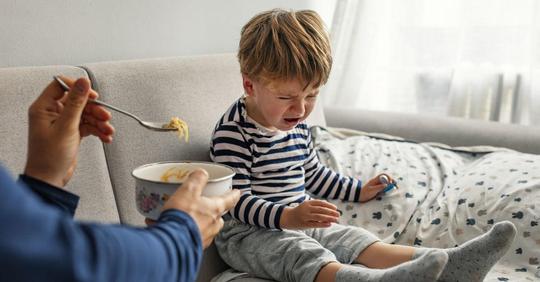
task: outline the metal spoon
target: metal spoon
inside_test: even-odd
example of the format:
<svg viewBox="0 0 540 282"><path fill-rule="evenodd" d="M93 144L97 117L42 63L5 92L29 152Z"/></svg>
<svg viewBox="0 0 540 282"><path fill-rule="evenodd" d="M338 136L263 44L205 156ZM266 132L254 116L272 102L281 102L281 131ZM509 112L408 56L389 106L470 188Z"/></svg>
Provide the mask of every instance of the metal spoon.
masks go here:
<svg viewBox="0 0 540 282"><path fill-rule="evenodd" d="M164 128L169 123L150 122L141 120L141 119L133 114L98 100L89 100L89 102L101 105L110 109L126 115L136 120L139 124L148 129L156 131L175 131L179 129L173 128ZM70 87L58 76L54 76L54 78L61 86L65 91L70 91Z"/></svg>

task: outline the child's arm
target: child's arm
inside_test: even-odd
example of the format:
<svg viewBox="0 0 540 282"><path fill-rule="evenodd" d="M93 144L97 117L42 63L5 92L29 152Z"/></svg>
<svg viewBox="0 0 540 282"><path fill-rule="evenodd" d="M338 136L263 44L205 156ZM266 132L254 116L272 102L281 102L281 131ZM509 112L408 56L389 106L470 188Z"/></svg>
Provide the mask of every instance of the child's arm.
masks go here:
<svg viewBox="0 0 540 282"><path fill-rule="evenodd" d="M253 156L249 144L245 139L241 131L236 125L226 124L217 127L214 132L210 154L211 158L214 162L221 163L232 167L236 174L233 178L233 188L241 190L241 195L240 199L230 213L233 217L247 224L273 229L281 229L280 223L280 219L286 206L282 204L277 204L258 197L252 194L250 177L251 173L252 158Z"/></svg>
<svg viewBox="0 0 540 282"><path fill-rule="evenodd" d="M304 163L305 177L305 185L306 189L313 194L324 198L335 199L339 199L352 202L359 202L361 193L362 185L360 180L338 174L329 168L321 164L314 149L310 133L308 129L306 142L307 142L308 157Z"/></svg>
<svg viewBox="0 0 540 282"><path fill-rule="evenodd" d="M329 168L320 163L313 146L310 132L307 139L309 155L308 160L304 163L306 184L306 189L312 193L323 198L340 199L345 201L358 202L365 202L371 200L380 193L384 193L388 185L395 185L395 181L390 178L386 174L381 174L370 180L363 186L360 180L338 174ZM388 183L383 183L380 177L383 175L387 176L388 178Z"/></svg>

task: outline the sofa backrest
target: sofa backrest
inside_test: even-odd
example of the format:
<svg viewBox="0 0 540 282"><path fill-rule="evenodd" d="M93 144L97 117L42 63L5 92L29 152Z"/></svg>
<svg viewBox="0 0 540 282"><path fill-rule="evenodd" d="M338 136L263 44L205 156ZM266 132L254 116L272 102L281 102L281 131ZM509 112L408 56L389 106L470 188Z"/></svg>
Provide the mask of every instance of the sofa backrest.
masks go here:
<svg viewBox="0 0 540 282"><path fill-rule="evenodd" d="M0 69L0 95L2 103L0 103L0 136L2 145L0 147L0 162L9 168L14 177L23 172L26 159L28 124L28 108L46 86L52 81L53 75L61 74L72 77L87 77L86 72L80 68L69 66L52 66L48 67L38 67L6 68ZM76 214L77 219L104 222L119 222L118 215L101 142L96 138L86 138L82 144L77 168L72 179L67 186L68 191L78 194L81 198Z"/></svg>
<svg viewBox="0 0 540 282"><path fill-rule="evenodd" d="M171 160L209 160L208 153L210 137L213 127L224 109L242 94L241 85L238 81L239 72L233 67L235 58L217 59L213 56L198 58L174 58L128 61L103 62L84 65L93 82L93 88L97 90L102 100L131 112L144 120L168 122L172 116L177 116L186 121L190 130L189 142L180 141L175 132L155 132L142 127L134 120L118 113L112 112L113 116L112 122L116 130L113 143L104 146L110 174L118 205L121 222L136 225L144 225L144 218L136 211L135 200L135 182L131 174L133 169L143 164Z"/></svg>
<svg viewBox="0 0 540 282"><path fill-rule="evenodd" d="M330 127L338 127L369 132L383 133L397 136L417 142L439 142L451 146L478 146L483 145L509 148L525 153L540 154L540 131L538 126L528 126L513 124L506 124L498 122L467 119L452 117L443 117L418 114L388 112L352 109L337 107L325 107L325 116Z"/></svg>

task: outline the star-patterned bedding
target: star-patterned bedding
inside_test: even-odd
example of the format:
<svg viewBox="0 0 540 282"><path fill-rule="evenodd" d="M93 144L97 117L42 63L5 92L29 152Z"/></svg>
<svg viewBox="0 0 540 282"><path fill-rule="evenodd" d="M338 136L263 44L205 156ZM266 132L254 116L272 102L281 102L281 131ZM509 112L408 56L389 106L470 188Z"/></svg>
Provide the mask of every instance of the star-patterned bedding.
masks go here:
<svg viewBox="0 0 540 282"><path fill-rule="evenodd" d="M496 222L510 220L516 225L518 232L516 239L508 252L490 272L484 281L540 281L540 155L525 154L507 149L483 146L471 147L450 147L442 144L410 142L397 137L379 134L369 134L361 132L314 127L312 131L315 148L321 162L342 174L353 176L365 181L380 173L387 173L397 180L399 187L366 203L352 203L331 200L342 212L341 223L360 226L369 230L388 243L445 248L456 246L487 231Z"/></svg>

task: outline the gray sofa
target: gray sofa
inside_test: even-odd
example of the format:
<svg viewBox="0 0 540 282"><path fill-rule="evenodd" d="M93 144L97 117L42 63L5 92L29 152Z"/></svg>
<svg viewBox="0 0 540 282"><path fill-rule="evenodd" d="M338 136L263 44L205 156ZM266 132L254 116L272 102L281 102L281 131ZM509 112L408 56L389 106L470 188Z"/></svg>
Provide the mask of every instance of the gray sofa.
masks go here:
<svg viewBox="0 0 540 282"><path fill-rule="evenodd" d="M0 162L8 167L14 175L21 172L24 166L27 137L27 108L54 75L61 74L73 77L87 76L91 79L93 86L100 94L102 100L126 109L147 120L164 121L175 115L186 120L190 127L190 143L181 143L174 134L153 132L143 128L127 117L113 113L113 122L117 131L114 142L109 145L102 145L96 138L89 138L83 142L78 168L68 188L82 198L75 217L81 220L143 225L143 217L135 210L134 181L131 176L132 169L142 164L167 160L208 160L209 138L216 121L231 103L243 93L238 64L233 54L204 56L95 63L80 66L60 66L9 68L0 69L0 85L2 101L0 132L2 143L0 150ZM310 120L312 124L324 125L391 134L418 141L432 141L455 145L489 145L506 147L529 153L540 153L540 132L538 128L447 118L440 118L417 115L327 108L324 112L319 106ZM207 281L227 267L219 258L213 246L206 251L198 281Z"/></svg>

